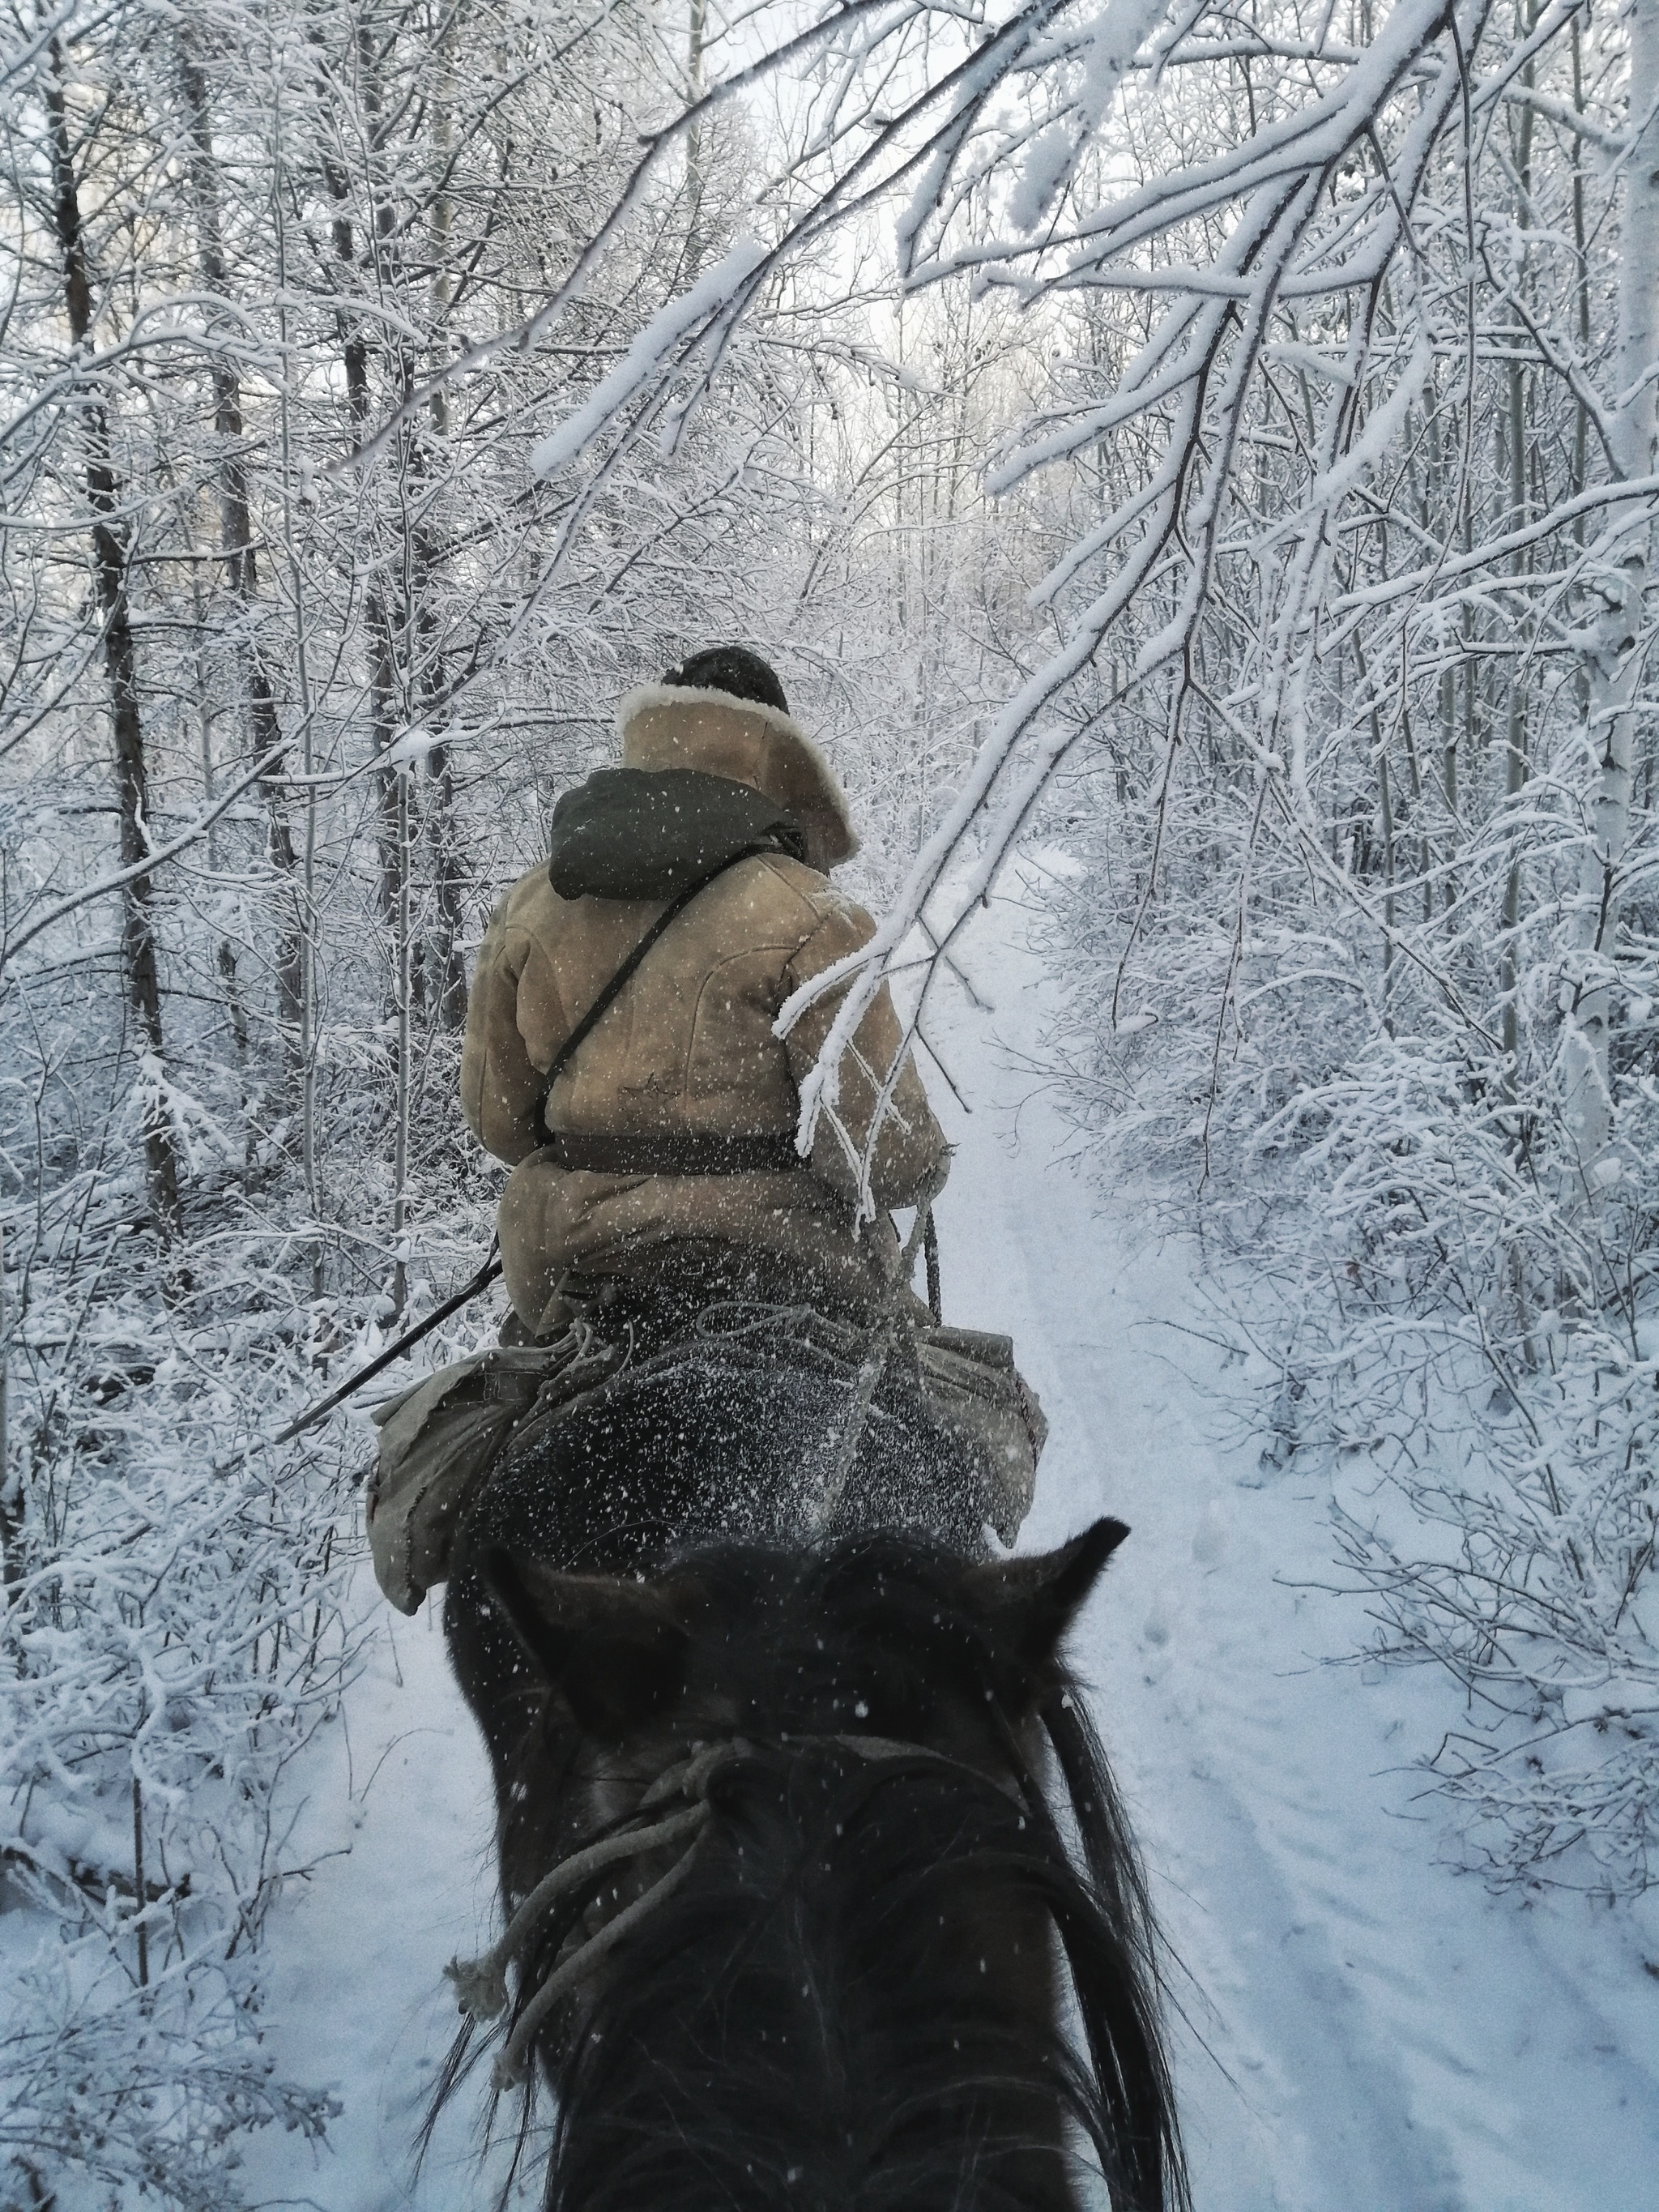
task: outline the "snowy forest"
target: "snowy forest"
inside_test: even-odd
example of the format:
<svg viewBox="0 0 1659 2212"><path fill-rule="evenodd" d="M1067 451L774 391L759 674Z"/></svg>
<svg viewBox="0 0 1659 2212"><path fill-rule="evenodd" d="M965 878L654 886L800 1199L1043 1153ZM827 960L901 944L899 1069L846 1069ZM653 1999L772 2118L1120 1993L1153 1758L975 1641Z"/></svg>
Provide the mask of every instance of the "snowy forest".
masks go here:
<svg viewBox="0 0 1659 2212"><path fill-rule="evenodd" d="M339 2085L272 2057L268 1939L313 1877L293 1809L388 1632L362 1564L362 1409L271 1440L480 1266L501 1182L455 1103L469 966L496 897L545 850L554 800L613 753L616 701L699 644L742 639L768 656L846 781L865 843L846 880L877 918L802 1105L808 1132L871 994L890 978L929 1093L988 1127L996 1045L961 1042L988 902L1001 898L1047 980L1011 1094L1045 1100L1080 1244L1103 1209L1133 1247L1187 1253L1213 1339L1204 1413L1263 1498L1309 1491L1307 1578L1332 1592L1356 1698L1412 1688L1391 1745L1421 1858L1498 1923L1617 1923L1659 1978L1659 0L8 0L1 52L0 385L0 2205L24 2209L316 2202ZM486 1302L422 1348L435 1364L494 1330ZM1639 1964L1630 2042L1659 2047ZM291 2188L244 2177L255 2137ZM1565 2196L1410 2198L1538 2209Z"/></svg>

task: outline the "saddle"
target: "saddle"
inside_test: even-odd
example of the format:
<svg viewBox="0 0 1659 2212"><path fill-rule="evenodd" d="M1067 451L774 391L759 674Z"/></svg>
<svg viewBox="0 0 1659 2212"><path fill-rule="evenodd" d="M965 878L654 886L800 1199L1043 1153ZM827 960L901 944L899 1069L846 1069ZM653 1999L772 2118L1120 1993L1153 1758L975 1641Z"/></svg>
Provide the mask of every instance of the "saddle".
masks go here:
<svg viewBox="0 0 1659 2212"><path fill-rule="evenodd" d="M866 1321L832 1316L804 1300L718 1299L691 1309L683 1287L658 1292L618 1285L622 1295L594 1303L557 1339L531 1346L499 1346L444 1369L374 1410L380 1444L368 1495L368 1534L377 1579L389 1602L410 1614L446 1576L461 1516L498 1467L536 1456L554 1425L628 1398L728 1376L789 1372L811 1376L838 1411L823 1437L796 1439L815 1492L804 1507L808 1525L834 1526L836 1505L866 1423L914 1431L921 1445L932 1439L960 1473L963 1524L988 1524L1011 1546L1029 1508L1047 1427L1038 1401L1015 1366L1011 1339L902 1316Z"/></svg>

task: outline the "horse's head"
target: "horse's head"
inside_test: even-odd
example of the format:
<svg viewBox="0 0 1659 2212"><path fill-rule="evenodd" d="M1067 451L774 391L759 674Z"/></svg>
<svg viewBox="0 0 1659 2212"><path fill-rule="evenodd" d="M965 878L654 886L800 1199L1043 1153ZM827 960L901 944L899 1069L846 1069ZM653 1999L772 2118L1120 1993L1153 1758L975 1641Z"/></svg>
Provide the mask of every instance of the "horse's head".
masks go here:
<svg viewBox="0 0 1659 2212"><path fill-rule="evenodd" d="M1106 1517L1057 1550L1032 1557L974 1564L909 1536L868 1534L805 1555L739 1547L697 1553L649 1579L562 1572L501 1548L482 1561L484 1582L544 1698L544 1727L562 1762L578 1741L577 1771L587 1784L570 1809L583 1826L625 1808L623 1800L691 1744L738 1737L767 1741L865 1735L922 1747L988 1771L1001 1771L1038 1710L1063 1691L1061 1639L1127 1529Z"/></svg>
<svg viewBox="0 0 1659 2212"><path fill-rule="evenodd" d="M1126 1832L1060 1645L1126 1528L1106 1519L1048 1554L972 1563L911 1535L872 1534L798 1554L738 1546L694 1552L647 1578L568 1573L502 1547L477 1560L482 1597L510 1633L533 1718L506 1771L501 1850L511 1925L486 1959L454 1970L467 2008L489 2014L503 2004L509 1964L520 1982L501 2077L513 2080L538 2049L562 2110L548 2203L598 2212L642 2202L874 2204L891 2185L908 2204L1077 2206L1068 2124L1093 2138L1117 2206L1148 2212L1181 2197L1180 2160L1158 2036L1147 1915ZM1052 1815L1037 1747L1044 1730L1058 1758L1088 1869L1076 1868ZM1057 2031L1059 1957L1065 1957L1085 2036L1074 2052ZM776 2189L748 2190L745 2177L775 2166Z"/></svg>

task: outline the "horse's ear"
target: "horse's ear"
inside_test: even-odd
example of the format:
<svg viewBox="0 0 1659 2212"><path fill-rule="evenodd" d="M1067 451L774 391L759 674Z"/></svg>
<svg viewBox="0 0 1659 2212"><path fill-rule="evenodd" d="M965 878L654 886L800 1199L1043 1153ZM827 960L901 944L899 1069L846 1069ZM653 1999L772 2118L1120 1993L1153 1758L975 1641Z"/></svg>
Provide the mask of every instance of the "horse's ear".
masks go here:
<svg viewBox="0 0 1659 2212"><path fill-rule="evenodd" d="M651 1583L557 1571L536 1559L497 1546L479 1562L484 1586L536 1674L562 1698L580 1727L597 1735L619 1735L662 1706L683 1686L689 1637L660 1589Z"/></svg>
<svg viewBox="0 0 1659 2212"><path fill-rule="evenodd" d="M1062 1638L1115 1549L1130 1533L1125 1523L1106 1516L1054 1551L972 1566L965 1571L968 1587L984 1614L1014 1629L1022 1656L1033 1662L1047 1659Z"/></svg>

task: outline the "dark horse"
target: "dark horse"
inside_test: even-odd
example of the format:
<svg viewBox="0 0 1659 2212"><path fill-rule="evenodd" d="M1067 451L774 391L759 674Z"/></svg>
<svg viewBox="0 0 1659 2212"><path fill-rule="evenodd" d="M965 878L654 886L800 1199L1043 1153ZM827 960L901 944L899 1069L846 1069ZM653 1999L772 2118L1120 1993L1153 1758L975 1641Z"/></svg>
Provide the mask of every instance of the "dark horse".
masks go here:
<svg viewBox="0 0 1659 2212"><path fill-rule="evenodd" d="M507 2017L497 2083L541 2075L557 2103L544 2203L557 2212L1075 2212L1103 2174L1115 2212L1162 2212L1187 2196L1158 2021L1150 1916L1123 1818L1060 1640L1126 1529L1105 1519L1053 1554L1001 1562L968 1557L927 1532L951 1468L917 1457L900 1424L874 1434L847 1490L854 1534L799 1522L800 1375L772 1369L711 1384L680 1371L606 1396L494 1480L462 1527L445 1618L455 1668L493 1753L507 1933L489 1958L453 1970L465 2009ZM446 2078L446 2094L466 2062L468 2024ZM856 1532L878 1512L902 1525Z"/></svg>

